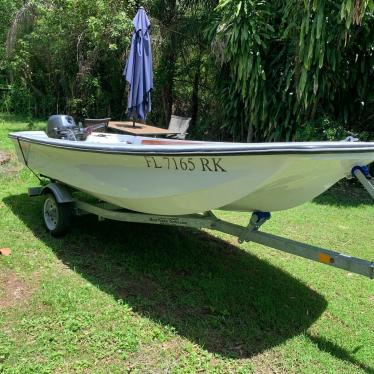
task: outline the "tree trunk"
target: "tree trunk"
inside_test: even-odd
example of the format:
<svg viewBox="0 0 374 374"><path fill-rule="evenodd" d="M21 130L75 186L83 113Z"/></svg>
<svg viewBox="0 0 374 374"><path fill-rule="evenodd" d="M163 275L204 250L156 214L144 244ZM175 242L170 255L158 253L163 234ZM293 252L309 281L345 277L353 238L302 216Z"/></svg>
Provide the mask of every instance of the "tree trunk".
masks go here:
<svg viewBox="0 0 374 374"><path fill-rule="evenodd" d="M176 44L176 38L175 34L169 32L166 37L168 40L162 52L160 64L162 77L161 86L161 92L163 111L162 125L166 127L168 126L172 112L173 102L173 97L174 77L175 73L176 53L177 48Z"/></svg>
<svg viewBox="0 0 374 374"><path fill-rule="evenodd" d="M160 121L164 128L168 126L172 112L173 102L173 95L175 68L178 46L177 47L178 42L177 35L174 31L174 25L177 21L177 0L155 0L152 4L150 12L159 22L162 42L160 54L160 58L157 71L158 79L158 90L160 90L160 99L159 104L162 110Z"/></svg>
<svg viewBox="0 0 374 374"><path fill-rule="evenodd" d="M247 143L249 143L253 141L253 128L252 124L249 124L248 126L247 139Z"/></svg>
<svg viewBox="0 0 374 374"><path fill-rule="evenodd" d="M198 112L199 102L199 95L198 97L199 91L200 71L200 61L197 66L197 67L194 78L192 94L191 101L191 127L193 127L196 125Z"/></svg>

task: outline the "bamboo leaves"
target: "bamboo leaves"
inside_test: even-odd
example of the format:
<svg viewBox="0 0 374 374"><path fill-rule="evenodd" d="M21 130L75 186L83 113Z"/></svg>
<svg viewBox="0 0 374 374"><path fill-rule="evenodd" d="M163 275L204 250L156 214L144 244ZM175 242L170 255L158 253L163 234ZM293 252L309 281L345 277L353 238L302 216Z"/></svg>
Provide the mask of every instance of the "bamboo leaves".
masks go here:
<svg viewBox="0 0 374 374"><path fill-rule="evenodd" d="M244 0L240 1L229 1L225 0L220 2L216 9L219 24L214 26L218 29L225 25L229 25L226 29L224 35L217 33L215 36L216 42L220 42L225 46L224 51L223 62L229 67L232 89L230 90L233 96L230 100L240 101L239 107L246 108L241 119L246 124L245 126L248 130L247 137L251 138L253 133L253 127L258 128L260 123L266 119L267 95L264 85L266 78L266 72L264 66L263 56L268 44L267 40L272 39L274 31L273 26L268 22L269 18L269 11L268 6L265 2L259 1Z"/></svg>
<svg viewBox="0 0 374 374"><path fill-rule="evenodd" d="M237 116L244 124L231 123L232 127L248 128L255 139L275 139L291 137L298 123L313 119L319 111L332 110L337 96L350 87L338 74L351 75L345 64L351 59L349 51L350 41L353 36L352 25L359 25L365 13L372 5L373 0L345 0L339 1L316 0L300 2L296 0L280 1L271 4L258 1L242 0L220 1L216 10L219 27L226 24L225 34L215 35L224 45L223 62L229 72L230 95L225 95L224 100L234 100L241 105L232 106L245 112ZM365 92L361 88L368 80L368 74L374 74L365 66L357 85L360 96ZM342 114L346 121L349 117L346 109ZM361 66L367 57L360 54Z"/></svg>

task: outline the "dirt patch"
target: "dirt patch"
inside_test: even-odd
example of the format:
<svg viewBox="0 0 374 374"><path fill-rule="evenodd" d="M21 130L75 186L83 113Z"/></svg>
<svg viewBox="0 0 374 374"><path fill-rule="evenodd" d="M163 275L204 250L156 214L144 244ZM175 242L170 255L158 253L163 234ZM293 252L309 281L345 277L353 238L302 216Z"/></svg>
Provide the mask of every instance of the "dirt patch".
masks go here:
<svg viewBox="0 0 374 374"><path fill-rule="evenodd" d="M196 357L200 356L202 361L209 360L210 365L209 369L213 372L222 372L232 374L239 372L252 372L254 369L257 374L284 374L288 372L282 368L282 357L274 351L267 351L250 359L237 359L234 361L226 360L222 357L209 354L197 345L192 345L186 340L180 337L176 337L164 342L154 342L149 344L141 345L138 351L131 354L127 357L124 368L127 372L156 373L167 373L174 372L177 367L181 364L182 360L188 362L191 355ZM205 373L209 371L203 364L200 368L194 367L195 373Z"/></svg>
<svg viewBox="0 0 374 374"><path fill-rule="evenodd" d="M250 360L245 360L242 362L250 362L255 369L256 374L285 374L291 372L283 367L284 360L279 352L272 350L268 350L251 358Z"/></svg>
<svg viewBox="0 0 374 374"><path fill-rule="evenodd" d="M30 287L25 281L21 279L14 273L7 273L0 276L0 309L8 308L18 304L22 304L27 302L30 298L34 291L35 287Z"/></svg>
<svg viewBox="0 0 374 374"><path fill-rule="evenodd" d="M0 248L0 255L5 256L10 256L11 254L12 253L10 248Z"/></svg>
<svg viewBox="0 0 374 374"><path fill-rule="evenodd" d="M144 373L165 373L172 372L176 365L177 366L181 356L185 354L183 347L186 343L178 337L162 343L157 342L147 345L140 346L140 349L136 352L128 356L125 364L125 368L128 372L137 371Z"/></svg>
<svg viewBox="0 0 374 374"><path fill-rule="evenodd" d="M8 153L4 151L0 150L0 165L2 165L10 161L11 157L12 156Z"/></svg>
<svg viewBox="0 0 374 374"><path fill-rule="evenodd" d="M19 172L23 167L23 165L17 161L17 159L14 154L0 150L0 174L11 176Z"/></svg>

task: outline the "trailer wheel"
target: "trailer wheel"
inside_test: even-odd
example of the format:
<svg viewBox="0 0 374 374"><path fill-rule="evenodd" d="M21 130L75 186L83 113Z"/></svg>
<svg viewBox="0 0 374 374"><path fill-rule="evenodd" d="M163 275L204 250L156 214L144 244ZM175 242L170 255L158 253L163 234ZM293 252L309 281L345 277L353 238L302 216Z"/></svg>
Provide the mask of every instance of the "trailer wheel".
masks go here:
<svg viewBox="0 0 374 374"><path fill-rule="evenodd" d="M50 233L54 236L62 236L67 232L71 225L72 213L71 205L67 203L58 203L54 195L50 193L47 193L43 208L43 216L45 225Z"/></svg>

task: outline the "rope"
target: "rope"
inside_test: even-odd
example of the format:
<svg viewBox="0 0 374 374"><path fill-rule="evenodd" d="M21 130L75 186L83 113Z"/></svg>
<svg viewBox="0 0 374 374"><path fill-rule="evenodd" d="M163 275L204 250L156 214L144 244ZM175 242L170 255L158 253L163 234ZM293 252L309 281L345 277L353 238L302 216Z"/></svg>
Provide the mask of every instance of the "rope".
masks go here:
<svg viewBox="0 0 374 374"><path fill-rule="evenodd" d="M21 145L20 140L21 139L17 138L18 143L24 162L25 165L32 173L40 182L41 183L43 183L43 181L29 166L24 154L23 149Z"/></svg>

